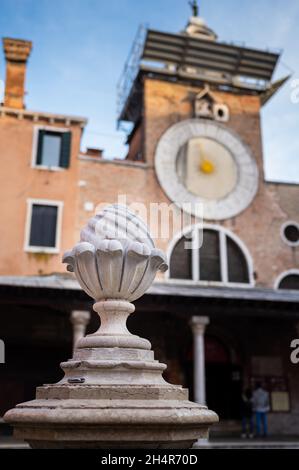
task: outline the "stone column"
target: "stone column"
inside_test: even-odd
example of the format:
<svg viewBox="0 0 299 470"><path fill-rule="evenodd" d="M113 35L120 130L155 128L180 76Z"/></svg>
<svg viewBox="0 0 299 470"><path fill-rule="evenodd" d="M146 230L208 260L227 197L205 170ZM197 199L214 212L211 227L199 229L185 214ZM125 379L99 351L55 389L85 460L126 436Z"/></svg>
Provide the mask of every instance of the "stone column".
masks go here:
<svg viewBox="0 0 299 470"><path fill-rule="evenodd" d="M194 342L194 401L202 405L206 405L206 397L205 374L205 360L204 339L204 335L206 327L209 323L209 318L201 316L192 317L190 324L192 329Z"/></svg>
<svg viewBox="0 0 299 470"><path fill-rule="evenodd" d="M75 310L71 312L71 317L70 319L73 326L73 351L74 351L77 343L80 339L84 337L86 332L86 328L90 320L90 311L85 311Z"/></svg>

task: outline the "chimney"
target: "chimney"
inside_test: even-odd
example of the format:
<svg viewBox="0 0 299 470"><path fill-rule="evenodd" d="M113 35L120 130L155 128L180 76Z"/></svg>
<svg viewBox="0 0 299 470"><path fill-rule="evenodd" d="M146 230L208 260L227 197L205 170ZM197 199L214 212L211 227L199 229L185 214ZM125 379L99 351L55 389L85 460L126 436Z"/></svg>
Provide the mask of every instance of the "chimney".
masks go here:
<svg viewBox="0 0 299 470"><path fill-rule="evenodd" d="M20 40L21 39L3 38L3 46L6 62L6 78L5 87L4 106L12 108L23 109L24 107L25 81L26 67L27 60L31 52L32 44L30 41Z"/></svg>

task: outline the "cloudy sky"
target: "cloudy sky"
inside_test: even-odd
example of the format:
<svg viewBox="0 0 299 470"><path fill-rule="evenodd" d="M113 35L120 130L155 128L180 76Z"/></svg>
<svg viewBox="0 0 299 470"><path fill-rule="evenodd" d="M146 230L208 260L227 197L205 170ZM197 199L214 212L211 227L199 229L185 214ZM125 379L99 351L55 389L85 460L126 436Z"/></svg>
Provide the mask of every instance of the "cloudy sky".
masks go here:
<svg viewBox="0 0 299 470"><path fill-rule="evenodd" d="M84 136L83 145L104 148L106 157L121 157L125 155L124 134L116 131L116 86L139 24L146 24L153 28L171 32L178 32L184 28L190 12L188 0L0 0L0 35L33 40L34 46L27 74L27 107L31 109L84 116L90 120ZM248 46L283 50L283 56L274 78L278 78L292 72L292 79L264 108L262 114L266 176L268 180L299 182L299 93L291 86L299 85L299 0L205 0L201 0L201 12L207 22L218 34L220 40L242 42ZM4 80L4 67L3 54L0 54L0 79Z"/></svg>

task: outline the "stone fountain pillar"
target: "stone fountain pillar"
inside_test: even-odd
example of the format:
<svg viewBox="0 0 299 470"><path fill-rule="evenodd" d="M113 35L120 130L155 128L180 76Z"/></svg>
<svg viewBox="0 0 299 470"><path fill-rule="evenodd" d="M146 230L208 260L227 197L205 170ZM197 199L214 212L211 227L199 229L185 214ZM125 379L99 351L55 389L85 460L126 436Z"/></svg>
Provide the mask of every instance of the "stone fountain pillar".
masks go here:
<svg viewBox="0 0 299 470"><path fill-rule="evenodd" d="M73 354L75 350L77 343L81 338L85 336L86 330L86 328L90 320L91 315L89 311L73 310L71 314L70 320L73 327Z"/></svg>
<svg viewBox="0 0 299 470"><path fill-rule="evenodd" d="M76 345L73 359L61 364L65 376L58 384L38 386L35 400L17 405L15 409L8 411L3 419L14 427L15 438L24 439L34 448L189 448L200 438L207 438L209 426L218 421L217 415L205 406L188 401L188 391L180 386L170 385L161 377L166 366L155 360L150 342L130 333L125 325L128 317L136 309L131 302L141 297L151 284L158 270L166 271L167 267L164 253L156 249L144 223L124 206L109 206L90 220L81 233L81 242L63 256L69 271L73 271L83 290L95 300L94 309L100 316L101 326L97 332L80 339Z"/></svg>

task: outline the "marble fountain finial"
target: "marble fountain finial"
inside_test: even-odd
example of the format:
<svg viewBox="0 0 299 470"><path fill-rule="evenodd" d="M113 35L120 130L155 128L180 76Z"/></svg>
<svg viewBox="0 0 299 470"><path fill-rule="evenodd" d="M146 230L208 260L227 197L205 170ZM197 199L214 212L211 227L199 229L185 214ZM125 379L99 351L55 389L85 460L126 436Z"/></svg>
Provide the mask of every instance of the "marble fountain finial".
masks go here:
<svg viewBox="0 0 299 470"><path fill-rule="evenodd" d="M46 385L37 388L35 400L17 405L4 416L5 421L13 426L15 437L26 440L32 448L190 448L197 439L207 437L210 425L218 421L218 416L204 405L188 401L188 391L180 386L167 383L162 375L167 367L155 359L150 342L129 332L126 325L127 317L136 310L132 302L143 295L152 283L158 270L168 270L164 253L156 248L146 226L138 217L125 206L113 205L107 207L91 219L81 233L80 242L64 255L63 260L68 270L74 273L82 289L95 300L94 309L100 316L101 325L98 331L80 339L76 344L73 358L61 364L64 374L63 379L56 384Z"/></svg>

